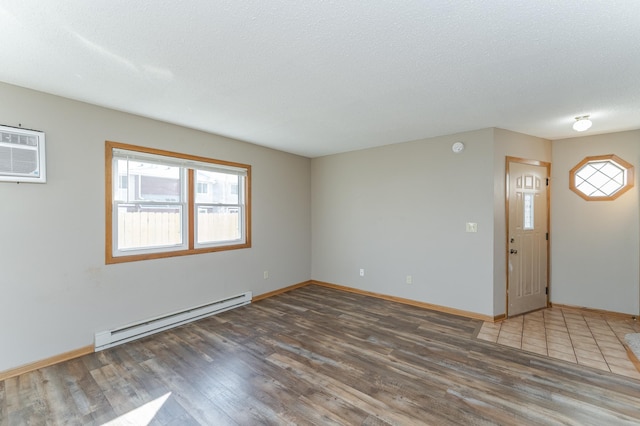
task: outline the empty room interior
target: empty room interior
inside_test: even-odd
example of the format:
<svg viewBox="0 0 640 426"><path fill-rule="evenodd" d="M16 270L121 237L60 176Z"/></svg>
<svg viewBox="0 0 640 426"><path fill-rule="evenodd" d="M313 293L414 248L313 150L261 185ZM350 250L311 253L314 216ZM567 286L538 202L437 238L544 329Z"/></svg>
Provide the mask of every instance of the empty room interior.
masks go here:
<svg viewBox="0 0 640 426"><path fill-rule="evenodd" d="M448 1L362 2L290 1L96 2L0 1L0 426L31 424L364 424L638 424L640 420L640 367L632 339L640 334L640 184L640 2L592 2Z"/></svg>

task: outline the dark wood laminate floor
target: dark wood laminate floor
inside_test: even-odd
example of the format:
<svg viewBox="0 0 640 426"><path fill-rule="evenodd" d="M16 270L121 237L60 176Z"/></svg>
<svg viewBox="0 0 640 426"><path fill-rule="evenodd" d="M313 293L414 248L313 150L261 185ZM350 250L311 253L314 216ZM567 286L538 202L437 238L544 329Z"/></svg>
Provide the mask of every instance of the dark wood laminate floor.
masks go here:
<svg viewBox="0 0 640 426"><path fill-rule="evenodd" d="M640 382L633 379L532 354L473 338L482 322L311 285L157 335L0 382L0 425L87 424L219 425L290 424L418 425L553 424L599 425L640 424Z"/></svg>

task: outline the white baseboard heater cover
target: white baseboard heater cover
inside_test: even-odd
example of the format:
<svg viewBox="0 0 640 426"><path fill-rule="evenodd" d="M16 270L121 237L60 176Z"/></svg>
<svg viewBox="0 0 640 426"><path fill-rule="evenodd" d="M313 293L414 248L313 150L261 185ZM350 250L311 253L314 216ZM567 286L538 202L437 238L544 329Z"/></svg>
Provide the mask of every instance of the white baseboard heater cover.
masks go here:
<svg viewBox="0 0 640 426"><path fill-rule="evenodd" d="M131 324L115 329L95 333L95 350L96 352L178 326L251 303L252 297L252 292L245 292L245 293L195 307Z"/></svg>

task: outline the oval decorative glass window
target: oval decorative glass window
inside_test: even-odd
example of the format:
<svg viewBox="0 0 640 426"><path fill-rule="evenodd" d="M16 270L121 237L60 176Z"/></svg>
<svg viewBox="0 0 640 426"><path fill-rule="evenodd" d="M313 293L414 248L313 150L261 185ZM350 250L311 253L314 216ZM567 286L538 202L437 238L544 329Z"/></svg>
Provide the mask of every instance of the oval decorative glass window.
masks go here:
<svg viewBox="0 0 640 426"><path fill-rule="evenodd" d="M600 200L602 201L615 199L633 187L634 183L633 166L629 163L615 155L609 155L586 157L570 171L570 189L580 196L584 199L589 201Z"/></svg>

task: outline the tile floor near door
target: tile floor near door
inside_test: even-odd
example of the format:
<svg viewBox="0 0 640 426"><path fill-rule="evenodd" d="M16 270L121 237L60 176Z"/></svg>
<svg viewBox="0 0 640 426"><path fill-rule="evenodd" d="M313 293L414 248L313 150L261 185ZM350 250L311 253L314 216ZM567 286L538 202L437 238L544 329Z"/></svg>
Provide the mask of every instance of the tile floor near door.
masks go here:
<svg viewBox="0 0 640 426"><path fill-rule="evenodd" d="M629 358L622 343L627 333L640 333L640 324L633 319L620 316L612 316L575 309L561 308L548 308L495 323L485 322L476 338L555 358L611 372L640 380L640 373Z"/></svg>

